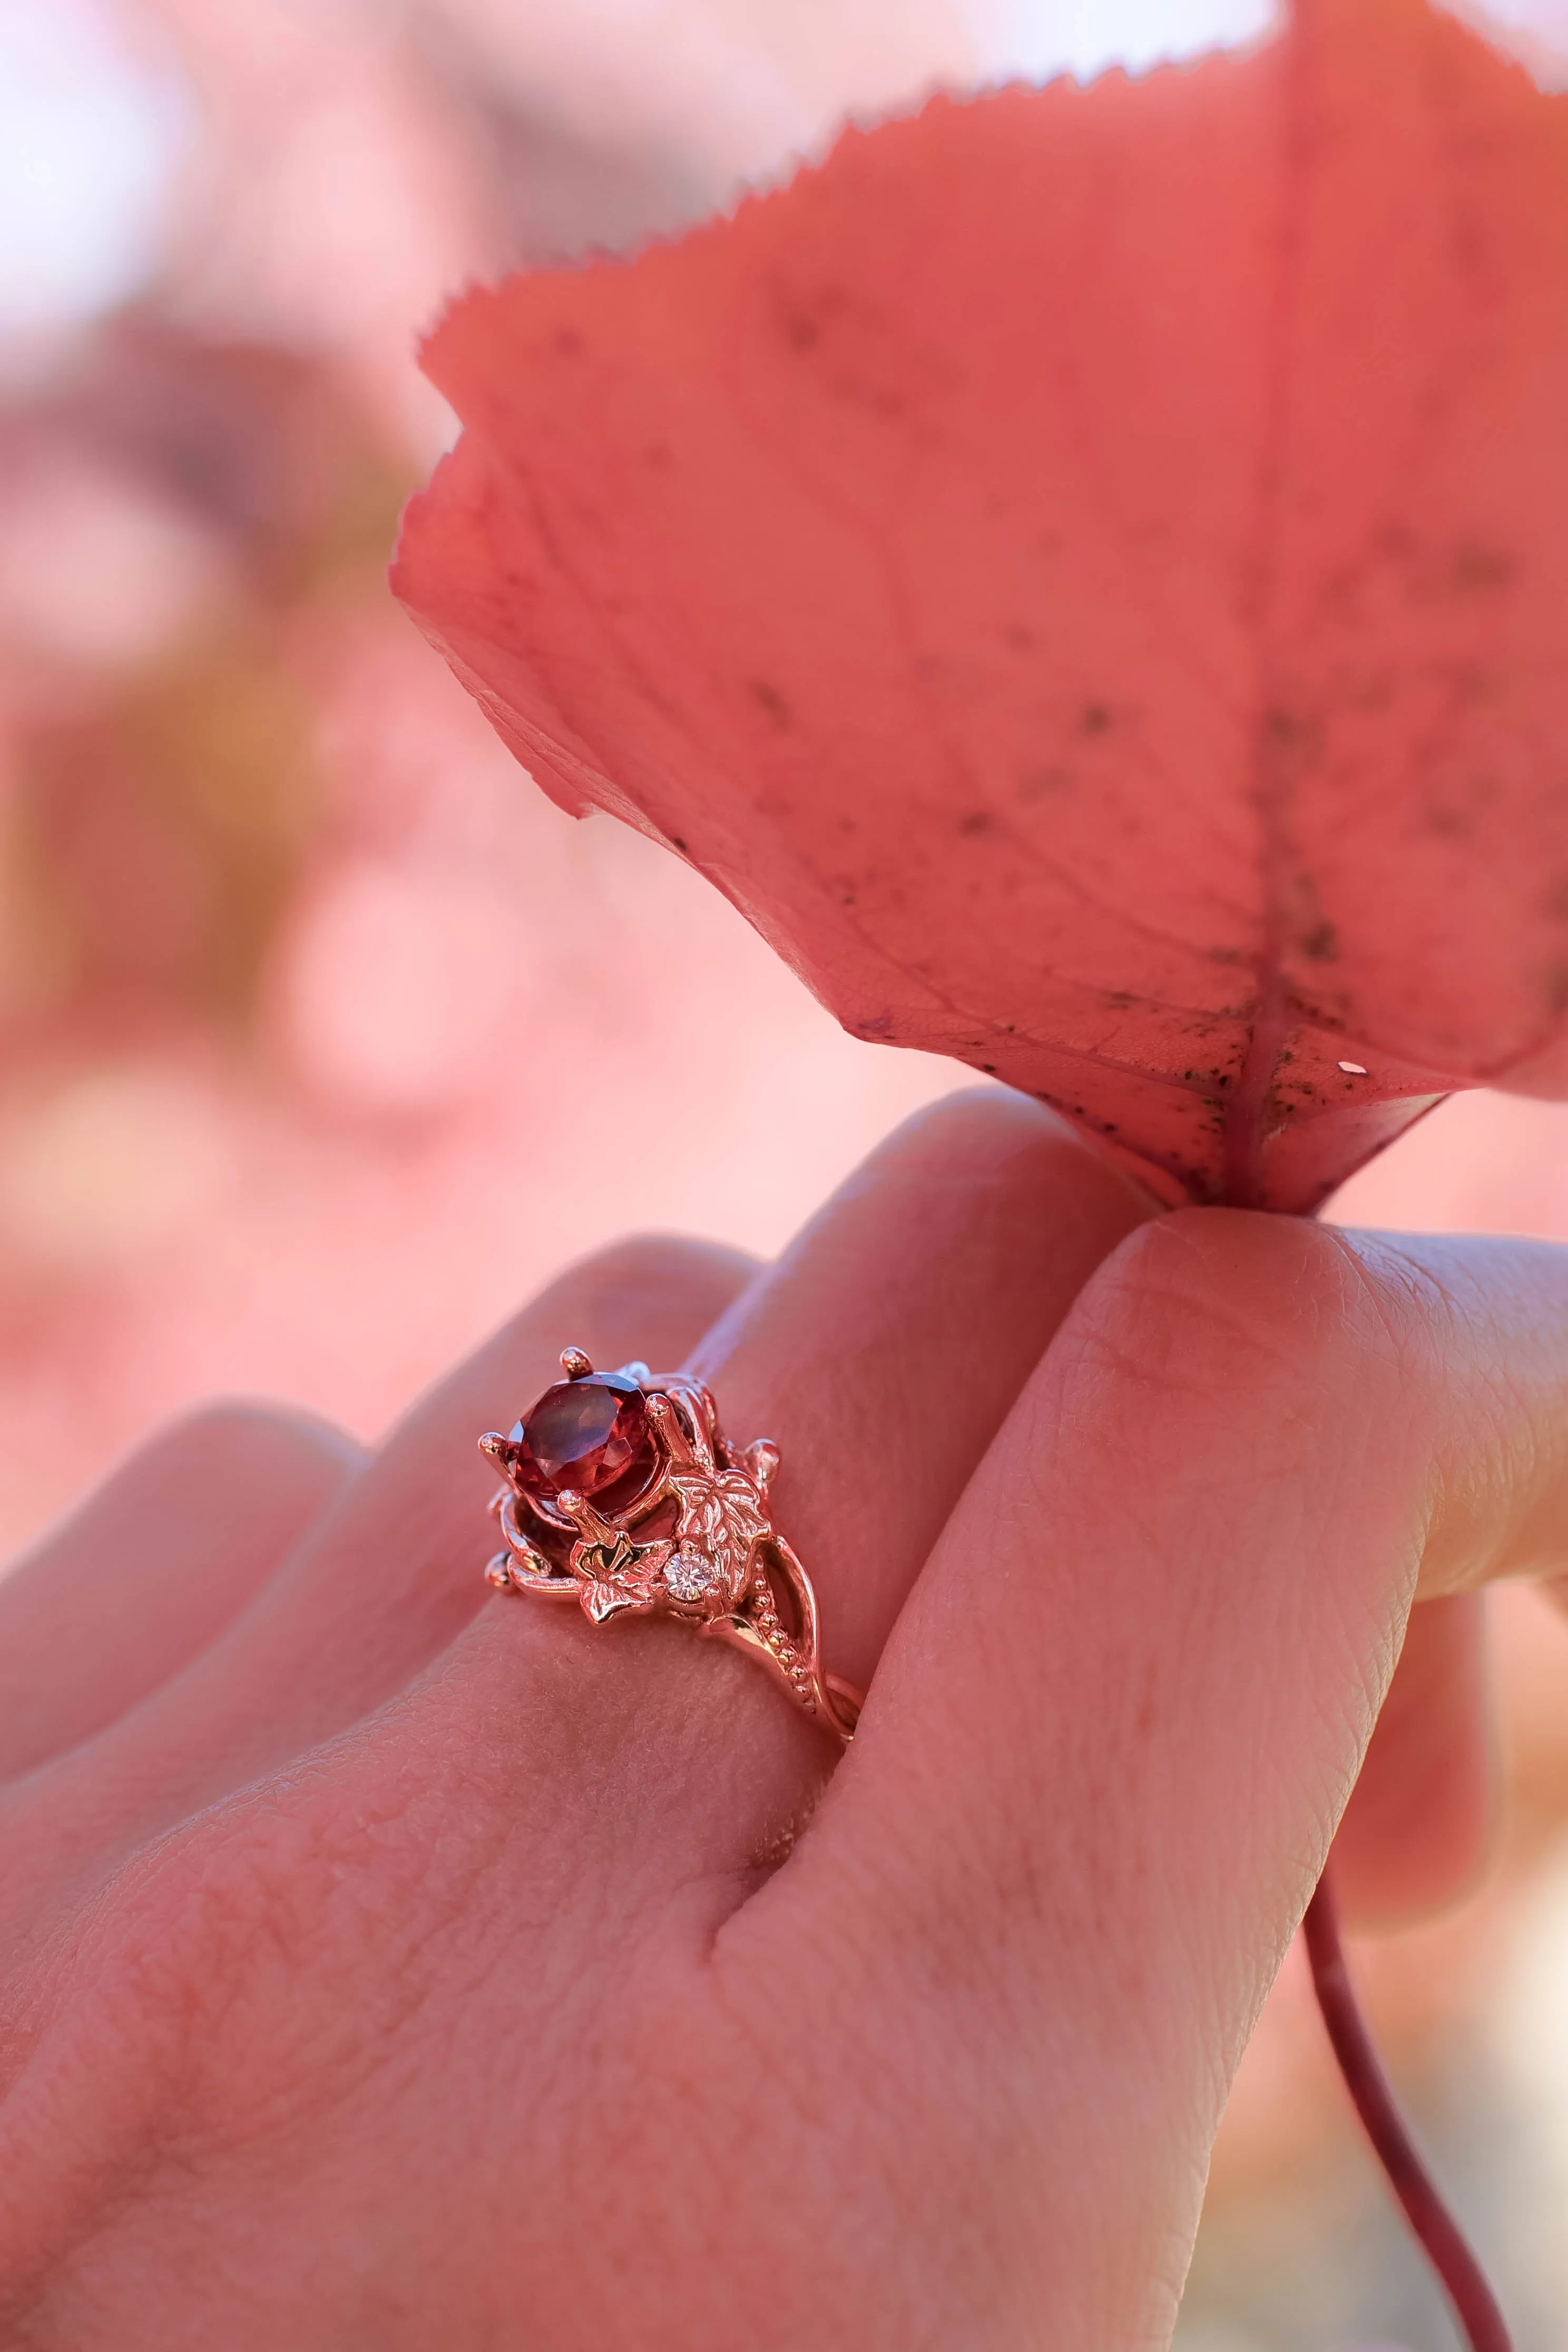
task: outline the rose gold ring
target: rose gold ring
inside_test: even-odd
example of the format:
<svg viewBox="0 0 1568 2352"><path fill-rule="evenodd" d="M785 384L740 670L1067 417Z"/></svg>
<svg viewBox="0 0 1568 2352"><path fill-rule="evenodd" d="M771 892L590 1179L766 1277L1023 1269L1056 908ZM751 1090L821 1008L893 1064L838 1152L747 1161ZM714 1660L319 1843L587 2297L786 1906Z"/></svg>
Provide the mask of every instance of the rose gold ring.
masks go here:
<svg viewBox="0 0 1568 2352"><path fill-rule="evenodd" d="M619 1616L671 1615L756 1657L800 1709L845 1743L853 1733L862 1703L859 1692L822 1668L816 1599L805 1570L773 1524L767 1495L780 1451L765 1439L738 1449L726 1443L710 1391L685 1374L654 1376L640 1361L598 1373L582 1349L567 1349L561 1359L565 1379L548 1389L507 1436L489 1432L478 1443L507 1481L491 1504L507 1547L489 1562L486 1578L498 1591L577 1601L595 1626Z"/></svg>

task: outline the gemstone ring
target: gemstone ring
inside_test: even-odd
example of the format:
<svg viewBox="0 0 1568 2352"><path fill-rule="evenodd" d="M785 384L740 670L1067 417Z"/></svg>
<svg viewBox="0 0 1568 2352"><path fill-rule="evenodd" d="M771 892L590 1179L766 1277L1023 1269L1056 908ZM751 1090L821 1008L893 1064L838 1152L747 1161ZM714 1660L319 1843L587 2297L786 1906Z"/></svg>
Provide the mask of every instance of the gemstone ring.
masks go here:
<svg viewBox="0 0 1568 2352"><path fill-rule="evenodd" d="M816 1599L805 1569L773 1524L767 1491L780 1454L765 1439L737 1449L724 1440L709 1389L683 1373L656 1377L640 1361L601 1373L580 1349L566 1349L561 1359L564 1379L551 1386L506 1436L491 1431L478 1442L507 1482L492 1502L506 1548L488 1564L487 1579L497 1591L577 1601L595 1626L619 1616L668 1615L742 1649L763 1664L797 1706L843 1743L850 1738L861 1706L860 1694L822 1668Z"/></svg>

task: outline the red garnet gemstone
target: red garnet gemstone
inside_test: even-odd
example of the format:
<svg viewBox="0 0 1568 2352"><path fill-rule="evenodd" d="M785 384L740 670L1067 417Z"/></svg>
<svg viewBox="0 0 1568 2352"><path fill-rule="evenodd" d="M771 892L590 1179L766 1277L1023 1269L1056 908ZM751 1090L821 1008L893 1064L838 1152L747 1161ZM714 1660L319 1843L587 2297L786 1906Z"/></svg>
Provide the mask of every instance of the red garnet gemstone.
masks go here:
<svg viewBox="0 0 1568 2352"><path fill-rule="evenodd" d="M513 1476L526 1494L552 1498L566 1488L591 1497L623 1478L643 1453L647 1436L647 1399L636 1382L621 1374L596 1372L551 1386L510 1433Z"/></svg>

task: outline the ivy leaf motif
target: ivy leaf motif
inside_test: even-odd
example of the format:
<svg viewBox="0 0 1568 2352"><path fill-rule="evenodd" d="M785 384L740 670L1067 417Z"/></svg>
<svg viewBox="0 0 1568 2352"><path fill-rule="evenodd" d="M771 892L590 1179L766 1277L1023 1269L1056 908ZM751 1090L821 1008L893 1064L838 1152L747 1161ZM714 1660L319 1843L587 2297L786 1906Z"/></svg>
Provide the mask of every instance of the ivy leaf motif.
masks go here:
<svg viewBox="0 0 1568 2352"><path fill-rule="evenodd" d="M681 1504L677 1538L707 1555L722 1580L731 1603L741 1599L749 1580L752 1554L758 1540L769 1531L770 1523L759 1487L744 1472L733 1468L710 1471L697 1467L675 1472L670 1482Z"/></svg>
<svg viewBox="0 0 1568 2352"><path fill-rule="evenodd" d="M646 1613L659 1599L658 1580L676 1546L668 1540L639 1548L622 1531L612 1549L600 1544L579 1545L574 1553L571 1567L583 1583L582 1607L594 1623L602 1624L620 1612Z"/></svg>

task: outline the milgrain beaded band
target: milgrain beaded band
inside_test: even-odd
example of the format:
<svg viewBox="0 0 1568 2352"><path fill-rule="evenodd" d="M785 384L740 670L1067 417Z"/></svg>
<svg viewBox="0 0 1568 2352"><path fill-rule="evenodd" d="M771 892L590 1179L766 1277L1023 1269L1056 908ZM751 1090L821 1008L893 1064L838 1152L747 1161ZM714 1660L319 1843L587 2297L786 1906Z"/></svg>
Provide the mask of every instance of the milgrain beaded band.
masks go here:
<svg viewBox="0 0 1568 2352"><path fill-rule="evenodd" d="M640 1362L597 1373L582 1349L567 1349L561 1358L565 1379L549 1388L506 1437L491 1431L478 1441L507 1482L491 1504L506 1545L485 1571L497 1591L577 1601L595 1626L622 1615L671 1615L756 1657L796 1705L843 1743L851 1738L861 1706L860 1694L822 1668L816 1599L805 1570L773 1524L767 1494L780 1452L765 1439L737 1449L723 1438L710 1390L684 1374L655 1376Z"/></svg>

